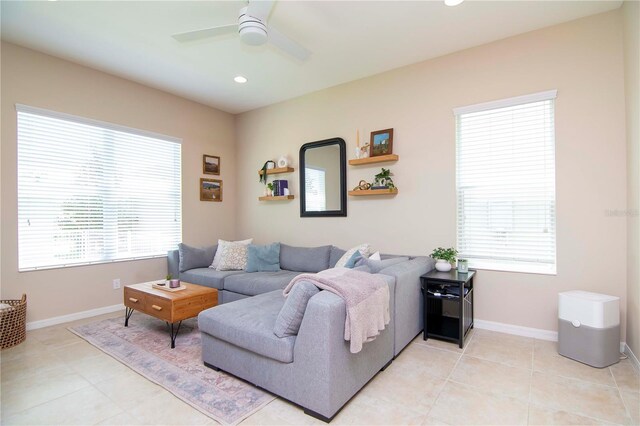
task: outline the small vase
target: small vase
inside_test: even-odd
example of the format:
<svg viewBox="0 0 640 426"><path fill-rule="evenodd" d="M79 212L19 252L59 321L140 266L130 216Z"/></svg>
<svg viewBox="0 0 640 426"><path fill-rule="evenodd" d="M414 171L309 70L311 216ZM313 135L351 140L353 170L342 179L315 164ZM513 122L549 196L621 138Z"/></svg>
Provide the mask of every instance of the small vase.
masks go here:
<svg viewBox="0 0 640 426"><path fill-rule="evenodd" d="M452 267L450 262L447 261L442 259L437 259L435 267L438 271L442 272L446 272L450 271Z"/></svg>

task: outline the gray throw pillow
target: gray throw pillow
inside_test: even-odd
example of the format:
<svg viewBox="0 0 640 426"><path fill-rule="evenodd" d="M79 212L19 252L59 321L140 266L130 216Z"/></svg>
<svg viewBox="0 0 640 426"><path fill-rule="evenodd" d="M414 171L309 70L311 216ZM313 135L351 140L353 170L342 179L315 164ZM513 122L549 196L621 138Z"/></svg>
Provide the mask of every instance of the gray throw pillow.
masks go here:
<svg viewBox="0 0 640 426"><path fill-rule="evenodd" d="M247 261L246 272L275 272L280 270L279 256L280 252L280 243L273 243L268 245L256 245L250 244L247 248Z"/></svg>
<svg viewBox="0 0 640 426"><path fill-rule="evenodd" d="M386 268L393 265L404 262L410 259L407 257L395 257L379 261L368 259L362 259L356 263L356 267L365 265L369 267L371 273L373 274L377 273Z"/></svg>
<svg viewBox="0 0 640 426"><path fill-rule="evenodd" d="M280 268L286 270L300 272L312 272L316 273L325 270L329 268L329 259L332 246L325 246L308 248L306 247L295 247L284 244L280 244Z"/></svg>
<svg viewBox="0 0 640 426"><path fill-rule="evenodd" d="M274 329L274 334L279 338L297 335L302 322L309 299L319 292L319 288L307 281L301 281L294 285L277 317Z"/></svg>
<svg viewBox="0 0 640 426"><path fill-rule="evenodd" d="M179 254L179 271L182 272L196 268L207 268L212 262L217 249L217 245L204 248L196 248L183 243L178 244Z"/></svg>
<svg viewBox="0 0 640 426"><path fill-rule="evenodd" d="M339 259L346 253L346 250L343 250L335 246L332 246L330 253L330 257L329 266L330 268L334 268Z"/></svg>

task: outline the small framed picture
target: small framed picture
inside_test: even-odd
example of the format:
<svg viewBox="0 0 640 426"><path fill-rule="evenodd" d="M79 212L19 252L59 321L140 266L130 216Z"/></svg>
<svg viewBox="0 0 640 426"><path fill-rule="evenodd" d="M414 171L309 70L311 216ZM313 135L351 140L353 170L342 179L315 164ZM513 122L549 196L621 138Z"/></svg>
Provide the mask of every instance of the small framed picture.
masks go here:
<svg viewBox="0 0 640 426"><path fill-rule="evenodd" d="M373 132L371 133L370 146L370 157L386 155L392 154L393 140L393 128Z"/></svg>
<svg viewBox="0 0 640 426"><path fill-rule="evenodd" d="M220 175L220 157L216 156L206 155L206 153L203 157L203 174Z"/></svg>
<svg viewBox="0 0 640 426"><path fill-rule="evenodd" d="M222 192L223 188L222 187L223 183L222 180L212 179L200 178L200 201L206 201L221 202L223 193Z"/></svg>

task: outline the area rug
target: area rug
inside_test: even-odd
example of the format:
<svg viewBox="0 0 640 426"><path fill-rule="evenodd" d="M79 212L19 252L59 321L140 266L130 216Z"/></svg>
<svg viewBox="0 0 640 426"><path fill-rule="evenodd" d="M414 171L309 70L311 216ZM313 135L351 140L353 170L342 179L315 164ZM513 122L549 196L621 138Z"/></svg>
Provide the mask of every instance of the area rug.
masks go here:
<svg viewBox="0 0 640 426"><path fill-rule="evenodd" d="M185 402L222 424L235 425L273 400L273 396L243 381L221 371L217 372L203 365L201 357L201 338L196 318L183 321L176 342L175 350L170 348L170 339L167 326L164 322L145 315L134 313L129 322L129 326L124 328L124 318L112 318L68 329L148 379L163 387Z"/></svg>

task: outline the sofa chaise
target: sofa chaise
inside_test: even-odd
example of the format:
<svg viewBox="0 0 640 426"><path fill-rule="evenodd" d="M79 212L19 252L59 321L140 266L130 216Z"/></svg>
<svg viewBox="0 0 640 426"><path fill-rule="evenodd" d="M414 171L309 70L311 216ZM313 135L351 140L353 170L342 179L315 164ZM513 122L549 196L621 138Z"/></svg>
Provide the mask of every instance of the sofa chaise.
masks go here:
<svg viewBox="0 0 640 426"><path fill-rule="evenodd" d="M201 312L198 319L199 327L202 333L202 354L204 363L210 367L223 370L302 406L307 414L328 422L377 372L386 367L423 328L422 304L420 294L420 276L433 268L435 262L427 257L405 257L385 255L380 265L395 263L374 272L388 284L390 292L390 322L375 340L365 344L359 353L353 354L344 338L346 307L344 301L333 293L322 291L310 298L297 335L279 338L273 332L277 317L285 302L282 290L298 273L317 272L334 266L346 251L333 246L309 248L281 245L280 258L281 271L275 272L217 271L210 268L195 268L181 271L178 250L168 252L169 273L185 281L216 288L220 291L220 306ZM212 259L216 246L208 248Z"/></svg>

